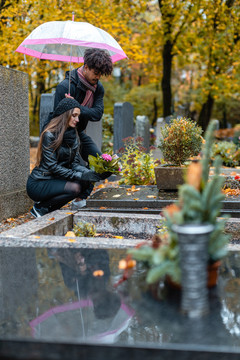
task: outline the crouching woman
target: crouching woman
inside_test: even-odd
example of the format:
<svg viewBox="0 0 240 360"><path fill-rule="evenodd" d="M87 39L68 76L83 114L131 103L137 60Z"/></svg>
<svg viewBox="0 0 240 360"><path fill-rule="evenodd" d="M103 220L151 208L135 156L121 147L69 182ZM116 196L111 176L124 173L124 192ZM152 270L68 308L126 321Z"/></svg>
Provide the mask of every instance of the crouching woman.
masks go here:
<svg viewBox="0 0 240 360"><path fill-rule="evenodd" d="M86 198L86 194L89 194L93 187L92 183L106 178L110 174L98 174L81 165L80 161L79 148L80 142L76 130L76 126L79 121L80 109L80 104L74 99L65 98L59 103L53 114L52 119L45 129L41 134L37 152L37 160L36 165L29 176L26 187L28 195L35 203L33 207L30 211L34 217L40 217L52 211L60 208L67 203L77 197Z"/></svg>

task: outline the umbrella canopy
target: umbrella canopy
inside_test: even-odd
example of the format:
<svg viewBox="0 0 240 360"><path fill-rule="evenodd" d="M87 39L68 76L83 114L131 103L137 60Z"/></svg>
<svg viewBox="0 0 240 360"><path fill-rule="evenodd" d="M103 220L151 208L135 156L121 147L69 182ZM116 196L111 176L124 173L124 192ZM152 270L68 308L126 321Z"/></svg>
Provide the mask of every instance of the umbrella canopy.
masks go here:
<svg viewBox="0 0 240 360"><path fill-rule="evenodd" d="M116 314L114 316L101 319L96 318L93 309L93 302L89 299L84 299L77 302L70 303L55 307L48 310L30 322L30 326L32 330L32 336L35 338L54 339L85 340L89 340L104 343L111 343L115 341L117 336L127 328L134 314L134 310L122 303Z"/></svg>
<svg viewBox="0 0 240 360"><path fill-rule="evenodd" d="M98 48L106 50L111 57L113 63L127 57L121 47L113 37L105 31L90 24L85 22L63 21L51 21L38 26L21 44L15 51L38 58L48 60L54 60L70 62L83 63L83 56L86 49L91 48Z"/></svg>

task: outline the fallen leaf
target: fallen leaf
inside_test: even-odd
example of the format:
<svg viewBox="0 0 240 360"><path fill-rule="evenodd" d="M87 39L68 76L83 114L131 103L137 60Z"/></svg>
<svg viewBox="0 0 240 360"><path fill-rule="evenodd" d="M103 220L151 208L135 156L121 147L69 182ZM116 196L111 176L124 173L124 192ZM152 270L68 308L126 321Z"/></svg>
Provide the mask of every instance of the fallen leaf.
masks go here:
<svg viewBox="0 0 240 360"><path fill-rule="evenodd" d="M38 239L40 239L40 236L33 236L33 238Z"/></svg>
<svg viewBox="0 0 240 360"><path fill-rule="evenodd" d="M50 218L47 220L51 221L55 220L55 217L51 217L53 218Z"/></svg>
<svg viewBox="0 0 240 360"><path fill-rule="evenodd" d="M67 212L64 214L73 214L73 212Z"/></svg>
<svg viewBox="0 0 240 360"><path fill-rule="evenodd" d="M96 270L93 272L93 276L97 277L100 276L100 277L104 275L104 271L102 270Z"/></svg>
<svg viewBox="0 0 240 360"><path fill-rule="evenodd" d="M123 239L125 237L121 236L113 236L113 238L119 239Z"/></svg>
<svg viewBox="0 0 240 360"><path fill-rule="evenodd" d="M135 198L132 200L139 200L139 198Z"/></svg>
<svg viewBox="0 0 240 360"><path fill-rule="evenodd" d="M6 220L7 222L11 222L15 220L15 218L7 218Z"/></svg>
<svg viewBox="0 0 240 360"><path fill-rule="evenodd" d="M147 198L156 198L156 196L152 195L148 195Z"/></svg>
<svg viewBox="0 0 240 360"><path fill-rule="evenodd" d="M72 238L71 238L66 239L70 242L76 242L76 240Z"/></svg>
<svg viewBox="0 0 240 360"><path fill-rule="evenodd" d="M112 198L117 198L121 196L121 194L117 194L112 196L114 197Z"/></svg>
<svg viewBox="0 0 240 360"><path fill-rule="evenodd" d="M66 232L65 236L72 237L76 237L75 233L72 231L67 231L67 234Z"/></svg>
<svg viewBox="0 0 240 360"><path fill-rule="evenodd" d="M131 193L128 192L125 194L129 195L133 195Z"/></svg>
<svg viewBox="0 0 240 360"><path fill-rule="evenodd" d="M101 209L106 209L108 208L103 206L101 207L99 208Z"/></svg>
<svg viewBox="0 0 240 360"><path fill-rule="evenodd" d="M148 208L149 207L144 207L141 209L147 210Z"/></svg>

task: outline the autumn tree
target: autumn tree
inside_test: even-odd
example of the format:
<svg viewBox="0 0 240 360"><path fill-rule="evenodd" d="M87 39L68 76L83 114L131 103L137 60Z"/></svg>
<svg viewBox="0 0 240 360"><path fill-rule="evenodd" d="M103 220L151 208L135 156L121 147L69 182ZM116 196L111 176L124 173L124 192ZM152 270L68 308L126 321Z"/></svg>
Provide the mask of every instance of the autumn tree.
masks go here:
<svg viewBox="0 0 240 360"><path fill-rule="evenodd" d="M240 24L239 17L240 13L239 0L215 0L211 2L207 1L202 1L202 10L198 25L198 35L195 44L198 46L194 49L199 55L196 61L199 65L199 74L198 85L202 90L199 99L202 103L198 121L199 124L205 131L210 120L214 104L214 102L222 98L226 102L230 95L238 92L239 86L239 79L237 79L237 70L239 67L239 54Z"/></svg>
<svg viewBox="0 0 240 360"><path fill-rule="evenodd" d="M161 14L162 36L163 40L162 53L162 62L163 66L162 79L163 107L163 116L166 117L172 114L172 95L171 84L172 74L173 58L177 53L178 46L181 48L181 42L188 31L191 25L197 19L200 3L200 1L193 0L189 1L183 0L158 0L159 7Z"/></svg>

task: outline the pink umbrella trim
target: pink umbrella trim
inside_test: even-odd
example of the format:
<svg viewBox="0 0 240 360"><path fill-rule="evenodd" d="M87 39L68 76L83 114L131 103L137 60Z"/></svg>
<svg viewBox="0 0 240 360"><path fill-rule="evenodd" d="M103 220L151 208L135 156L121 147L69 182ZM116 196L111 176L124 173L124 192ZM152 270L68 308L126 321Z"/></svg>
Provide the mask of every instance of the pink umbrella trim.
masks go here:
<svg viewBox="0 0 240 360"><path fill-rule="evenodd" d="M77 302L65 304L60 306L54 307L48 310L44 313L28 323L30 324L32 336L34 336L36 331L36 326L53 315L59 313L60 313L71 310L75 310L80 308L89 307L93 307L93 304L91 300L87 299L86 300L82 300ZM135 312L133 309L131 309L124 304L122 302L121 307L121 309L130 317L123 322L124 325L129 319L129 318L133 316ZM96 337L101 337L105 335L109 335L119 330L121 328L118 328L118 329L103 333L104 334L100 334Z"/></svg>
<svg viewBox="0 0 240 360"><path fill-rule="evenodd" d="M86 300L82 300L77 302L65 304L60 306L54 307L48 310L44 313L33 320L29 323L32 329L42 322L51 316L55 314L65 312L71 310L75 310L80 308L89 307L93 307L93 304L91 300L87 299Z"/></svg>
<svg viewBox="0 0 240 360"><path fill-rule="evenodd" d="M41 53L35 50L25 48L21 46L20 45L16 51L20 53L23 53L30 56L41 59L49 60L53 60L67 62L72 61L70 62L77 63L83 63L83 57L77 57L52 54L47 54ZM127 57L126 56L126 55L115 54L111 56L111 58L113 63L120 60Z"/></svg>
<svg viewBox="0 0 240 360"><path fill-rule="evenodd" d="M125 58L127 57L123 50L112 46L107 44L98 43L78 40L59 38L51 38L47 39L25 39L22 43L16 50L16 52L24 53L28 55L35 56L42 53L29 49L24 46L30 45L47 44L64 44L78 46L91 47L106 49L115 53L121 55L121 58ZM61 56L62 55L53 54L51 55L55 58L53 59L57 59L57 56ZM49 56L52 54L43 54L45 56ZM63 56L66 58L70 58L70 56ZM40 55L36 57L40 58ZM75 59L77 59L76 56Z"/></svg>
<svg viewBox="0 0 240 360"><path fill-rule="evenodd" d="M80 40L61 38L33 39L29 39L27 38L22 42L20 46L28 45L45 44L64 44L77 46L96 47L108 49L113 51L123 53L126 57L126 55L119 45L119 48L118 48L105 43Z"/></svg>

